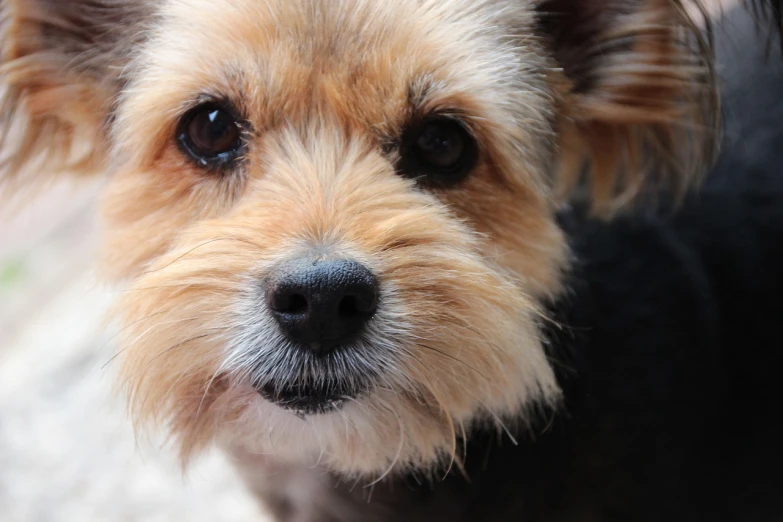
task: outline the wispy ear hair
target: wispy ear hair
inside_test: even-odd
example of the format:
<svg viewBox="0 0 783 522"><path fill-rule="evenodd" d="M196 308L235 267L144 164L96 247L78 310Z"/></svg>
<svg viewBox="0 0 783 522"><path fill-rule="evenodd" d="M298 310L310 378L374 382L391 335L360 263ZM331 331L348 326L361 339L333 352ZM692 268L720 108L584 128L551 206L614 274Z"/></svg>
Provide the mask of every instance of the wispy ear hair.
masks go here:
<svg viewBox="0 0 783 522"><path fill-rule="evenodd" d="M146 15L147 3L129 0L0 0L0 186L25 182L39 173L54 173L62 171L91 172L99 168L103 158L105 125L111 111L114 98L122 82L122 73L138 40L143 37L140 25Z"/></svg>
<svg viewBox="0 0 783 522"><path fill-rule="evenodd" d="M588 188L593 210L600 215L610 215L635 201L638 195L663 188L679 196L699 181L701 175L715 159L720 138L720 110L714 61L714 48L709 17L698 1L689 4L687 0L546 0L539 7L540 25L565 78L562 100L560 127L561 163L557 180L560 194L565 198L577 187Z"/></svg>

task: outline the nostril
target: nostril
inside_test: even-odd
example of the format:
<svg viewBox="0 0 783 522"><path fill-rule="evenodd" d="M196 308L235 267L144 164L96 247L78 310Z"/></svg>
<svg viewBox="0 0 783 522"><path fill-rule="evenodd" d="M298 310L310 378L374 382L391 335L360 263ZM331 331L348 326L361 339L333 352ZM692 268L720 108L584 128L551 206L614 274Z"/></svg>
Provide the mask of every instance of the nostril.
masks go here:
<svg viewBox="0 0 783 522"><path fill-rule="evenodd" d="M339 304L338 313L339 317L344 318L351 318L356 317L362 315L362 312L359 310L357 297L349 295L343 298Z"/></svg>
<svg viewBox="0 0 783 522"><path fill-rule="evenodd" d="M354 288L345 294L340 301L338 305L338 316L341 318L350 318L359 317L366 318L374 313L377 307L377 293L374 285L362 284L356 284Z"/></svg>
<svg viewBox="0 0 783 522"><path fill-rule="evenodd" d="M280 310L289 313L303 313L307 311L308 305L308 301L303 295L299 294L293 294L289 299L288 305L285 310Z"/></svg>
<svg viewBox="0 0 783 522"><path fill-rule="evenodd" d="M292 293L278 292L273 295L270 304L272 310L279 313L296 314L305 313L308 308L308 302L306 297L299 293Z"/></svg>

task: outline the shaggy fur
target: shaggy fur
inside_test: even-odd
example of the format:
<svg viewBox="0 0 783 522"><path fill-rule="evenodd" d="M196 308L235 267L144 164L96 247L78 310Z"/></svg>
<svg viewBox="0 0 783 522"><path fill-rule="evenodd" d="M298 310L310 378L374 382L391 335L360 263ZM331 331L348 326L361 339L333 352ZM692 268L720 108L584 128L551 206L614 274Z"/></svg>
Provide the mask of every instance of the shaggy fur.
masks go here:
<svg viewBox="0 0 783 522"><path fill-rule="evenodd" d="M39 173L108 171L104 208L106 277L130 285L115 309L121 324L121 378L136 424L167 427L185 462L208 445L217 444L234 454L250 482L285 520L397 520L404 505L420 518L556 520L663 520L668 512L652 499L679 494L690 479L707 482L715 476L698 438L723 426L728 400L704 408L706 421L692 412L716 394L736 401L746 386L720 388L732 366L746 316L738 282L746 273L770 274L766 249L778 240L775 207L739 202L736 213L722 213L724 200L689 202L680 221L621 218L606 226L557 211L570 197L583 195L590 214L608 217L658 193L677 203L713 160L720 138L718 94L709 19L699 17L701 4L672 0L527 1L523 0L263 1L4 0L2 15L0 180L10 188L39 183ZM356 260L378 277L380 298L377 312L352 346L318 358L293 348L272 319L263 284L282 262L309 257ZM477 161L465 180L449 188L402 176L404 135L419 122L434 117L456 120L477 142ZM204 102L219 104L236 117L242 136L241 158L219 170L192 160L177 142L181 119ZM255 383L335 385L338 379L359 394L334 411L310 415L285 409L261 397ZM525 438L539 434L548 425L540 444L526 443L497 462L486 457L491 433ZM348 487L322 498L343 480L377 485L380 499L368 506ZM441 481L445 496L414 487L412 500L394 480ZM718 228L723 221L758 242L735 246ZM708 267L718 259L755 260L736 274ZM740 228L746 207L771 227ZM650 428L637 438L624 430L624 422ZM264 478L276 470L304 487ZM772 0L760 11L780 18L780 3ZM656 487L641 488L639 473L647 468ZM732 431L716 448L745 441ZM520 500L495 502L504 490ZM654 469L646 467L653 453L662 452ZM708 376L708 382L689 380L694 371ZM711 238L726 240L726 247L710 247Z"/></svg>

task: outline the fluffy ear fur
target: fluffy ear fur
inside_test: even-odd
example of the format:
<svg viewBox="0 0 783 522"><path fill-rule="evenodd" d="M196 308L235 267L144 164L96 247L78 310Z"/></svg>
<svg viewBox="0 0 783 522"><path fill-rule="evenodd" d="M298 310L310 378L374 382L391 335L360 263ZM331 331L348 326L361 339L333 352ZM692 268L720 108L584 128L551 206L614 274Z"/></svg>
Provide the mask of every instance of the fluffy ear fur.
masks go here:
<svg viewBox="0 0 783 522"><path fill-rule="evenodd" d="M14 183L37 173L64 171L91 172L100 166L104 149L104 129L111 112L113 101L122 81L122 71L142 35L141 24L145 17L145 2L129 0L0 0L0 186Z"/></svg>
<svg viewBox="0 0 783 522"><path fill-rule="evenodd" d="M636 198L646 181L680 195L694 183L715 157L719 138L719 106L709 20L697 0L686 6L687 0L544 0L539 7L540 26L563 73L561 95L560 144L562 160L557 181L561 195L569 195L576 187L589 187L593 208L603 214L609 214Z"/></svg>

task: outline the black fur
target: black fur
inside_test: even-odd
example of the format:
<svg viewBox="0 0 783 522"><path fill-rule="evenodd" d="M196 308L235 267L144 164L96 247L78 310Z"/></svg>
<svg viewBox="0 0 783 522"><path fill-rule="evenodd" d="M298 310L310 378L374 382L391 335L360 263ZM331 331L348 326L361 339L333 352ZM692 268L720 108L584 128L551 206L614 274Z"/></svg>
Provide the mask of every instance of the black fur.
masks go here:
<svg viewBox="0 0 783 522"><path fill-rule="evenodd" d="M783 520L783 394L780 383L783 366L783 67L779 56L770 58L749 17L730 16L717 35L721 54L721 74L727 79L725 101L726 130L724 152L705 187L676 210L639 213L608 223L592 220L576 209L563 214L561 220L579 260L570 278L570 293L552 306L552 313L565 328L547 327L551 350L565 394L564 407L551 422L517 445L493 432L476 433L469 442L465 467L468 479L455 470L442 482L419 484L413 476L375 485L369 502L367 488L334 482L322 492L330 508L298 519L292 510L286 520L341 521L631 522L722 521L765 522Z"/></svg>

